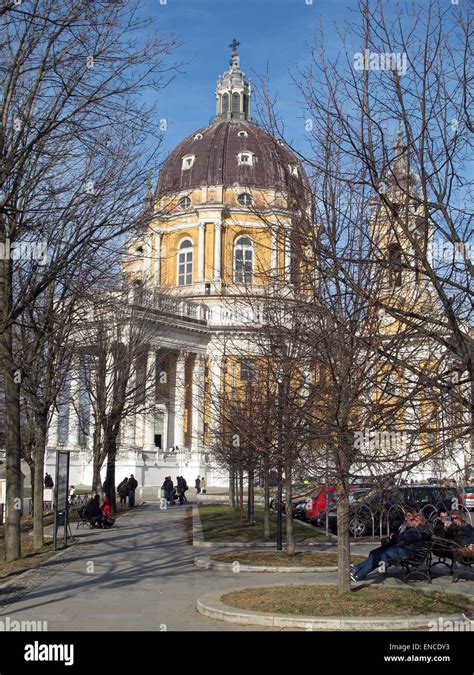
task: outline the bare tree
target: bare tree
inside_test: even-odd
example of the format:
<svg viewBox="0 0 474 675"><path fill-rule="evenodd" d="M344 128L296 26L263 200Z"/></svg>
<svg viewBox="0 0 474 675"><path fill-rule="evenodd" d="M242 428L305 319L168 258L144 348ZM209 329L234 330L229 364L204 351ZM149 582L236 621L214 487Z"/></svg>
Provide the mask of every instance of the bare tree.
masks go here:
<svg viewBox="0 0 474 675"><path fill-rule="evenodd" d="M21 314L74 262L108 246L119 236L140 224L145 176L153 165L155 153L147 151L146 142L151 133L159 135L153 108L146 108L140 95L145 89L160 90L173 74L165 62L176 45L172 38L154 38L145 44L142 37L146 22L139 20L133 4L35 0L27 5L8 3L2 13L2 90L0 144L0 243L4 249L33 243L54 251L41 270L34 266L24 294L15 294L15 262L10 255L0 260L0 295L2 338L2 376L6 410L5 433L7 470L6 556L9 561L20 557L20 511L15 508L20 494L20 383L14 358L12 331Z"/></svg>

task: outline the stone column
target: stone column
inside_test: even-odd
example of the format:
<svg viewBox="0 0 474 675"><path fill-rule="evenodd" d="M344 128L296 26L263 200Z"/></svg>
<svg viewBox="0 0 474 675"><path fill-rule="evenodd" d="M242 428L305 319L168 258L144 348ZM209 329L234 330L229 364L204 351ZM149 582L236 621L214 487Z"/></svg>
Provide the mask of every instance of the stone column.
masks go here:
<svg viewBox="0 0 474 675"><path fill-rule="evenodd" d="M195 460L198 460L202 449L203 421L204 411L204 355L196 354L194 360L192 376L192 418L191 425L192 447L193 452L197 455Z"/></svg>
<svg viewBox="0 0 474 675"><path fill-rule="evenodd" d="M122 444L128 448L134 447L136 444L135 438L136 428L136 413L133 409L122 421L122 427L121 440ZM134 392L133 396L135 397L136 393L135 389L136 385L136 372L134 364L130 374L128 388L130 392ZM134 400L132 400L132 394L130 393L128 398L127 407L134 408Z"/></svg>
<svg viewBox="0 0 474 675"><path fill-rule="evenodd" d="M271 268L270 272L273 278L277 278L278 261L277 254L278 240L277 231L275 227L271 233Z"/></svg>
<svg viewBox="0 0 474 675"><path fill-rule="evenodd" d="M143 444L144 450L155 451L155 413L156 391L156 349L150 348L148 352L146 362L145 385L145 409L142 416L143 432Z"/></svg>
<svg viewBox="0 0 474 675"><path fill-rule="evenodd" d="M144 274L144 281L146 285L149 285L151 280L152 256L152 236L150 235L143 248L144 248L143 270Z"/></svg>
<svg viewBox="0 0 474 675"><path fill-rule="evenodd" d="M291 249L290 238L289 234L286 234L284 239L285 243L284 259L285 263L285 278L286 282L290 282L291 278Z"/></svg>
<svg viewBox="0 0 474 675"><path fill-rule="evenodd" d="M198 258L197 277L196 282L204 282L204 266L205 244L205 223L199 223L198 230Z"/></svg>
<svg viewBox="0 0 474 675"><path fill-rule="evenodd" d="M77 449L79 445L80 417L79 419L80 401L80 361L78 357L75 357L71 364L71 372L68 407L68 437L67 444L70 449Z"/></svg>
<svg viewBox="0 0 474 675"><path fill-rule="evenodd" d="M154 278L153 276L154 284L155 289L160 286L161 262L161 248L162 232L157 232L155 238L155 242L156 244L154 260L155 261L154 272Z"/></svg>
<svg viewBox="0 0 474 675"><path fill-rule="evenodd" d="M48 429L48 439L47 446L51 448L56 448L58 443L59 423L59 417L57 409L53 408L51 415L50 423Z"/></svg>
<svg viewBox="0 0 474 675"><path fill-rule="evenodd" d="M211 409L210 410L210 425L211 437L215 440L219 427L220 402L221 388L222 366L222 360L220 356L217 355L212 357L211 369L210 388Z"/></svg>
<svg viewBox="0 0 474 675"><path fill-rule="evenodd" d="M215 238L214 245L214 281L221 281L221 252L222 230L222 223L218 222L215 222L214 227Z"/></svg>
<svg viewBox="0 0 474 675"><path fill-rule="evenodd" d="M173 435L173 445L182 448L184 445L184 423L185 401L185 364L187 356L187 352L179 352L176 362L175 375L173 386L174 393L173 400L173 420L174 424Z"/></svg>

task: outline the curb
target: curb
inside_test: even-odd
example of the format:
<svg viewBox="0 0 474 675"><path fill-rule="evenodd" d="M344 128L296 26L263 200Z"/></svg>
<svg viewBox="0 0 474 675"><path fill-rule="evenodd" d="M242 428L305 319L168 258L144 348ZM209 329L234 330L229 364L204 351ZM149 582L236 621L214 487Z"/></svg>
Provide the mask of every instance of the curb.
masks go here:
<svg viewBox="0 0 474 675"><path fill-rule="evenodd" d="M194 559L194 566L201 569L212 569L222 571L228 571L233 572L236 562L238 565L238 572L289 573L306 573L329 572L334 572L338 570L337 566L317 566L309 567L297 566L291 567L263 565L255 565L240 563L237 561L230 563L212 560L208 555L203 557Z"/></svg>
<svg viewBox="0 0 474 675"><path fill-rule="evenodd" d="M291 628L309 631L393 631L422 629L429 630L439 622L439 615L419 616L415 618L410 618L398 616L386 617L368 617L364 618L296 616L292 615L276 615L264 612L251 611L234 608L221 602L221 598L225 593L236 592L235 587L205 594L197 600L197 609L200 614L209 618L235 624ZM450 614L450 620L464 620L463 614Z"/></svg>

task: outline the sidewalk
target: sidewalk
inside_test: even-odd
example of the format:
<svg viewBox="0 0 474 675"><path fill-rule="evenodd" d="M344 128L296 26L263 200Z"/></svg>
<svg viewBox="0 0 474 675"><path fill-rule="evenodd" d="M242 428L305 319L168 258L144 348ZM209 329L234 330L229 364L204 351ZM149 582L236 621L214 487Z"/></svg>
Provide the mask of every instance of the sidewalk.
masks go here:
<svg viewBox="0 0 474 675"><path fill-rule="evenodd" d="M157 631L161 630L250 631L255 627L228 624L203 617L196 612L196 600L203 594L223 589L296 583L335 583L336 573L320 573L313 575L216 572L194 568L193 563L196 554L185 530L185 515L190 516L190 508L176 506L162 511L156 503L141 507L118 520L116 526L110 530L79 530L86 544L74 547L70 562L58 563L58 570L19 601L4 608L1 618L8 616L12 620L48 621L48 630L118 630ZM451 589L462 592L460 582ZM272 628L260 628L257 630L280 630ZM47 564L55 569L53 561Z"/></svg>

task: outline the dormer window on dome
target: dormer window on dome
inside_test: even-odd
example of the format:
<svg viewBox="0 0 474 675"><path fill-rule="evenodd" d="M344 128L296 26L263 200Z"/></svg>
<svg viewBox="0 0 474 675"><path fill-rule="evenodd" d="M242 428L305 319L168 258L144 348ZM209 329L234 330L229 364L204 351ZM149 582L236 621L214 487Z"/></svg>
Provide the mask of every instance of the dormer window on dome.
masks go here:
<svg viewBox="0 0 474 675"><path fill-rule="evenodd" d="M182 170L189 170L193 165L195 161L196 156L194 155L187 155L182 158Z"/></svg>
<svg viewBox="0 0 474 675"><path fill-rule="evenodd" d="M250 194L246 193L242 193L238 195L238 202L242 205L248 207L252 206L252 197Z"/></svg>
<svg viewBox="0 0 474 675"><path fill-rule="evenodd" d="M243 151L245 152L240 152L237 154L238 160L238 164L241 165L253 166L254 162L254 153L247 151Z"/></svg>
<svg viewBox="0 0 474 675"><path fill-rule="evenodd" d="M248 133L246 131L242 130L241 129L238 133L238 136L242 138L244 138L248 137Z"/></svg>
<svg viewBox="0 0 474 675"><path fill-rule="evenodd" d="M180 208L184 210L184 209L188 209L191 205L191 200L189 197L185 196L180 199L178 203L179 207Z"/></svg>
<svg viewBox="0 0 474 675"><path fill-rule="evenodd" d="M289 174L295 177L298 177L298 165L295 163L289 163L288 166Z"/></svg>
<svg viewBox="0 0 474 675"><path fill-rule="evenodd" d="M197 140L201 140L203 137L204 136L200 133L196 133L198 134L195 134L194 138L195 142Z"/></svg>

